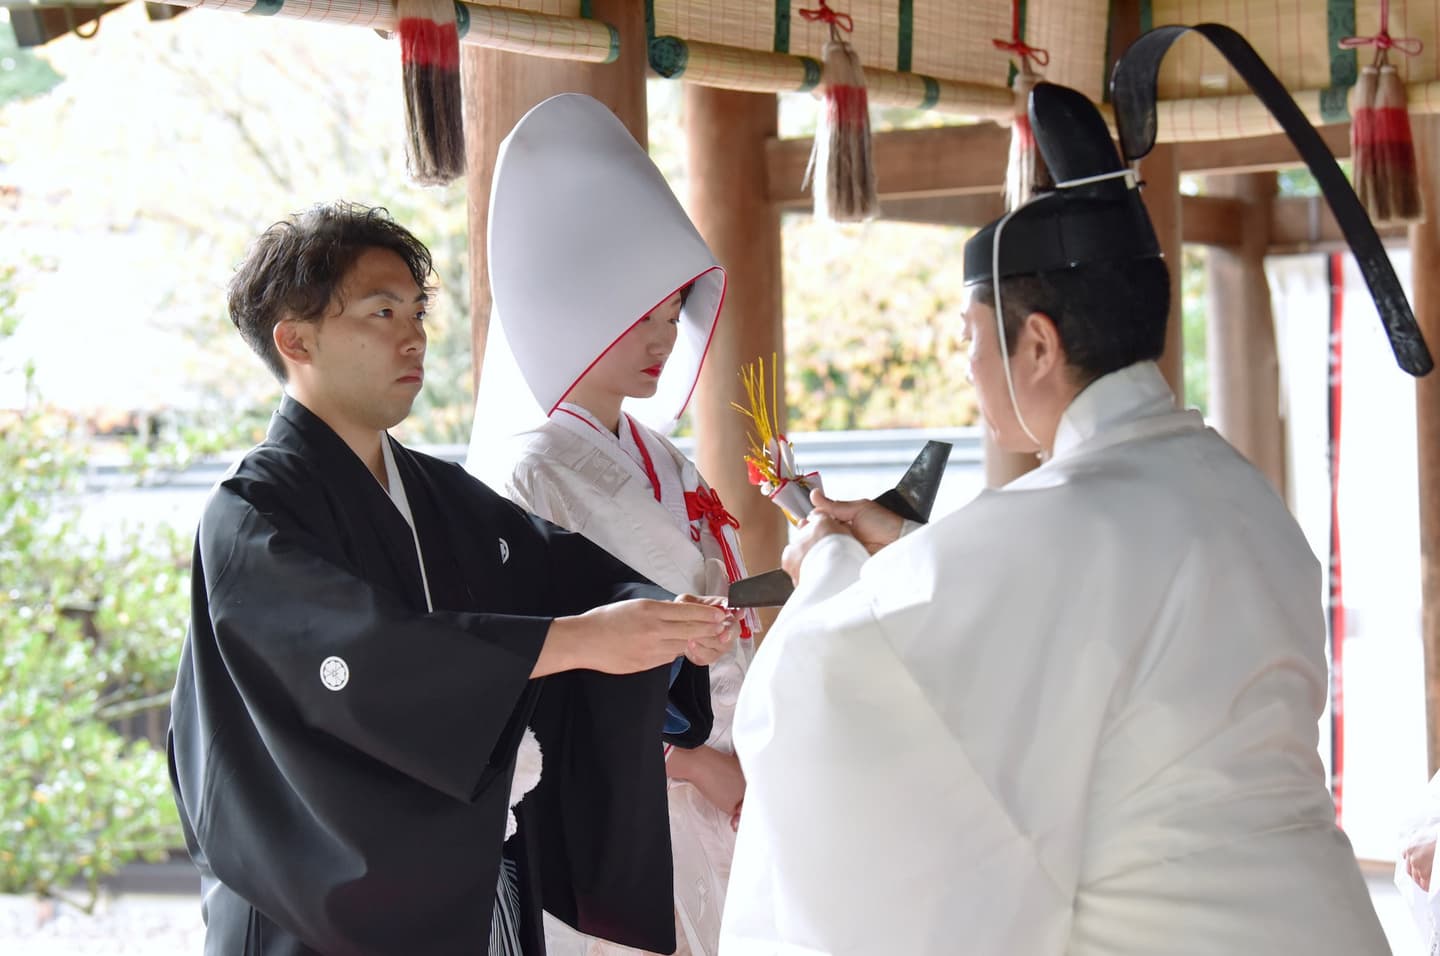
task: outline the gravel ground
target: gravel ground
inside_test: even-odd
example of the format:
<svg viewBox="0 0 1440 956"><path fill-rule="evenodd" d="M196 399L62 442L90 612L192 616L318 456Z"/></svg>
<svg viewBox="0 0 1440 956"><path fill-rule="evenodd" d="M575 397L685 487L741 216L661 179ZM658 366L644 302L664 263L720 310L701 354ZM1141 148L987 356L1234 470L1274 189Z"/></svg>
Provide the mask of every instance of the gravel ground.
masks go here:
<svg viewBox="0 0 1440 956"><path fill-rule="evenodd" d="M92 916L67 905L18 896L0 895L0 951L7 956L198 956L203 950L204 933L198 895L175 896L143 894L103 897Z"/></svg>
<svg viewBox="0 0 1440 956"><path fill-rule="evenodd" d="M32 898L0 895L0 952L7 956L198 956L203 950L204 932L197 895L128 893L104 898L92 916L67 906L37 901ZM1385 870L1367 869L1367 877L1373 899L1396 956L1420 956L1422 948L1408 913Z"/></svg>

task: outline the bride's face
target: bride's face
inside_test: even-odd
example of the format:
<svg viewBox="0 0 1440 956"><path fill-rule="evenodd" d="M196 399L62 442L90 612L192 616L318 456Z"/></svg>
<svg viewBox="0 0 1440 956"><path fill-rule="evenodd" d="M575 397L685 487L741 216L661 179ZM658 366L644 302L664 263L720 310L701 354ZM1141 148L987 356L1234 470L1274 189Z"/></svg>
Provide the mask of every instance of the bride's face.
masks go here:
<svg viewBox="0 0 1440 956"><path fill-rule="evenodd" d="M676 342L682 302L681 294L677 291L637 322L601 356L578 383L575 391L589 393L602 392L611 396L646 398L655 394L659 378Z"/></svg>

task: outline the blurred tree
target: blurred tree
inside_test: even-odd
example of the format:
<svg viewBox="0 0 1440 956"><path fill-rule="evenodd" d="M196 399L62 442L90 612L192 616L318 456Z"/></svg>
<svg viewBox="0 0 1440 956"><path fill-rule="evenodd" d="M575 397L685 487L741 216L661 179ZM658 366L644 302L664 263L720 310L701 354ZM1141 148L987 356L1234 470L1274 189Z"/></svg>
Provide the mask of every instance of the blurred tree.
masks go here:
<svg viewBox="0 0 1440 956"><path fill-rule="evenodd" d="M961 254L968 229L881 222L850 226L821 223L802 215L786 216L784 228L788 427L793 431L974 425L978 410L967 376L968 359L961 344L964 297Z"/></svg>
<svg viewBox="0 0 1440 956"><path fill-rule="evenodd" d="M471 388L464 188L424 189L409 183L404 168L399 50L368 31L206 12L152 24L135 5L110 13L102 39L78 47L67 38L50 44L68 79L47 96L0 109L0 122L17 134L12 174L21 189L15 228L0 238L0 251L25 246L52 260L56 279L21 304L50 335L51 360L39 362L50 382L85 361L111 365L128 371L67 404L112 403L120 408L164 410L176 434L195 450L242 446L259 437L279 387L239 339L225 314L225 286L246 245L269 224L318 200L344 198L386 207L435 251L439 296L431 311L427 384L402 431L409 441L460 441L468 434ZM74 342L89 340L109 355L72 351Z"/></svg>
<svg viewBox="0 0 1440 956"><path fill-rule="evenodd" d="M164 530L94 539L79 532L73 503L85 476L83 439L68 416L37 402L0 416L0 600L0 738L6 742L0 758L0 891L65 898L88 911L95 904L100 879L134 858L162 859L181 839L162 752L143 740L129 740L115 729L116 722L166 705L185 621L187 548ZM14 267L0 267L0 328L14 332ZM86 896L73 897L77 884Z"/></svg>

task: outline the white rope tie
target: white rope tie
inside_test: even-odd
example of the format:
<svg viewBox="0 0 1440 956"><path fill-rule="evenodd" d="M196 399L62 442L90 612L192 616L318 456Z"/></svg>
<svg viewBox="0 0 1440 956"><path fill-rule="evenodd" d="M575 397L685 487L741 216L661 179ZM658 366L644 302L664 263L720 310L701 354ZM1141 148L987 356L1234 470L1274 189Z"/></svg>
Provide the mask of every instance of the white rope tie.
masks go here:
<svg viewBox="0 0 1440 956"><path fill-rule="evenodd" d="M1040 201L1055 193L1045 193L1005 214L997 224L992 249L992 278L996 323L1002 360L1002 367L1012 408L1017 421L1027 437L1043 452L1043 446L1025 421L1020 409L1011 372L1001 293L1000 264L1001 237L1005 226L1014 215L1034 202Z"/></svg>

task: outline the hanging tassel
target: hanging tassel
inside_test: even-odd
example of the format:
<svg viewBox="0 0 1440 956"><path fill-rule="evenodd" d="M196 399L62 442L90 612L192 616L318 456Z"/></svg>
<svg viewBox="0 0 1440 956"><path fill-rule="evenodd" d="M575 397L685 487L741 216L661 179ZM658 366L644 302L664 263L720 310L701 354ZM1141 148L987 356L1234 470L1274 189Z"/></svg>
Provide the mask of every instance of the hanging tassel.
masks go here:
<svg viewBox="0 0 1440 956"><path fill-rule="evenodd" d="M1417 222L1423 219L1423 209L1418 180L1417 164L1404 84L1392 64L1380 66L1375 99L1375 191L1385 212L1378 220L1399 223Z"/></svg>
<svg viewBox="0 0 1440 956"><path fill-rule="evenodd" d="M1376 151L1375 126L1375 103L1378 74L1376 67L1368 65L1362 68L1349 96L1349 108L1351 115L1351 157L1353 186L1358 197L1373 221L1384 219L1374 194Z"/></svg>
<svg viewBox="0 0 1440 956"><path fill-rule="evenodd" d="M873 158L867 91L862 67L855 51L841 36L841 31L853 32L853 19L846 14L834 12L821 0L819 9L799 11L806 20L829 23L830 38L825 45L822 84L825 107L818 122L812 151L802 187L812 185L815 217L829 221L853 222L873 219L880 211Z"/></svg>
<svg viewBox="0 0 1440 956"><path fill-rule="evenodd" d="M1424 49L1418 38L1392 38L1388 30L1389 0L1382 0L1380 7L1380 30L1373 36L1351 36L1340 41L1339 47L1349 49L1372 45L1377 50L1373 64L1363 67L1350 96L1353 187L1371 219L1377 223L1415 222L1424 217L1405 87L1394 65L1388 62L1389 51L1394 49L1413 57Z"/></svg>
<svg viewBox="0 0 1440 956"><path fill-rule="evenodd" d="M1037 192L1053 188L1054 181L1037 148L1029 117L1028 106L1030 93L1036 83L1043 81L1044 77L1032 68L1031 62L1043 67L1049 64L1048 51L1028 46L1021 37L1020 0L1012 2L1012 37L1008 40L996 38L991 41L996 48L1015 54L1020 63L1013 82L1015 105L1005 183L1005 204L1008 211L1025 203Z"/></svg>
<svg viewBox="0 0 1440 956"><path fill-rule="evenodd" d="M453 0L395 0L402 60L407 139L407 161L411 178L422 185L446 185L462 175L465 169L458 38Z"/></svg>

